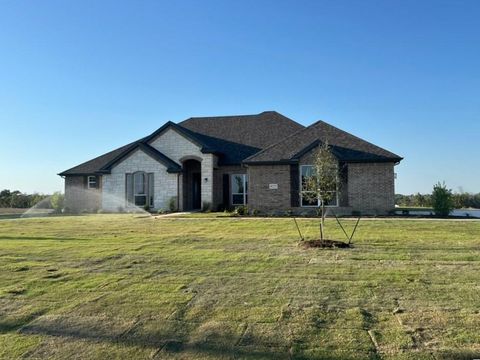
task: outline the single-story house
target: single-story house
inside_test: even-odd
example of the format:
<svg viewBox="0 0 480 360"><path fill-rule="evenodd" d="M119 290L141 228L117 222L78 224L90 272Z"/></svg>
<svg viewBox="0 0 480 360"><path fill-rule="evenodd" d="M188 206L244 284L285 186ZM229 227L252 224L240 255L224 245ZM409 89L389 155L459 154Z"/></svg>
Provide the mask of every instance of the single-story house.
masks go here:
<svg viewBox="0 0 480 360"><path fill-rule="evenodd" d="M249 210L261 213L306 213L318 207L318 202L302 195L302 177L311 173L313 155L320 144L327 141L340 165L341 174L334 198L328 205L335 209L335 213L348 214L359 212L366 214L384 214L394 208L394 166L403 159L399 156L339 129L322 121L318 121L306 127L274 111L267 111L254 115L207 117L193 117L179 123L168 122L150 135L74 167L59 174L65 179L65 203L67 208L73 211L94 211L101 209L108 211L125 211L132 207L147 207L153 210L174 208L181 211L200 209L229 209L236 206L247 205Z"/></svg>

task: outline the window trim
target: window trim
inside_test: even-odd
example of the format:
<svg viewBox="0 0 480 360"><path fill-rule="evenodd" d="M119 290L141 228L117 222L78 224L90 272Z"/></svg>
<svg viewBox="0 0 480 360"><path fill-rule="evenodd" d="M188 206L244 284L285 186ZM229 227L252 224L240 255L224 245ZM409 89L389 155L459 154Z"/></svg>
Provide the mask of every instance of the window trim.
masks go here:
<svg viewBox="0 0 480 360"><path fill-rule="evenodd" d="M243 206L248 204L248 188L247 186L248 182L248 178L247 174L240 174L236 173L238 174L231 174L230 179L231 194L230 197L231 204L234 206ZM242 181L244 192L242 193L234 193L233 190L233 178L237 176L241 176L243 181ZM234 200L234 195L243 195L243 203L234 203L233 198Z"/></svg>
<svg viewBox="0 0 480 360"><path fill-rule="evenodd" d="M303 205L303 198L302 194L305 192L313 192L311 191L304 191L302 188L302 172L303 174L302 168L305 167L314 167L314 165L304 164L305 165L300 165L299 178L299 199L300 207L307 208L317 208L321 206L321 203L319 197L317 200L317 205ZM339 207L339 190L338 192L339 185L338 187L339 180L337 175L336 190L334 191L330 191L336 193L336 204L334 205L325 205L325 207L333 208L338 207Z"/></svg>
<svg viewBox="0 0 480 360"><path fill-rule="evenodd" d="M93 175L89 175L88 177L87 175L87 189L96 189L99 187L97 187L98 185L97 176ZM92 182L91 180L92 177L95 180ZM94 186L91 186L92 183L93 183L94 183Z"/></svg>

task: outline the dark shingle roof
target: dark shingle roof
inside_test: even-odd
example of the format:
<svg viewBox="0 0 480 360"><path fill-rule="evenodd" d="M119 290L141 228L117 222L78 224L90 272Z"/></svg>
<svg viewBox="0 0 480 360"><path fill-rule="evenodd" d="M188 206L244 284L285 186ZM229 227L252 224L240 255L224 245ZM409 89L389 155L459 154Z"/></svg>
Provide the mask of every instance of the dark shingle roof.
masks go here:
<svg viewBox="0 0 480 360"><path fill-rule="evenodd" d="M305 127L274 111L268 111L253 115L226 116L212 117L190 118L178 124L168 122L149 136L136 141L76 166L58 174L62 176L71 175L88 175L102 172L110 163L126 155L134 148L138 147L140 143L146 144L168 128L172 127L201 147L203 152L218 154L220 165L227 165L240 164L242 160L256 153L260 150Z"/></svg>
<svg viewBox="0 0 480 360"><path fill-rule="evenodd" d="M201 147L201 151L207 153L214 153L219 156L219 165L231 165L245 163L250 164L266 162L290 162L295 161L308 150L318 145L320 141L328 141L337 156L340 160L353 162L384 161L401 161L401 157L332 126L324 122L320 121L306 128L290 119L274 111L269 111L255 115L191 118L177 124L169 122L150 135L60 173L61 176L72 175L86 175L108 172L114 164L122 159L135 149L139 148L167 166L170 172L181 171L180 165L149 145L150 141L168 128L174 129Z"/></svg>
<svg viewBox="0 0 480 360"><path fill-rule="evenodd" d="M342 161L351 162L397 162L403 159L399 156L322 121L318 121L310 126L301 130L252 156L246 159L244 163L248 164L276 162L290 162L297 161L304 154L318 145L322 142L328 142L336 156Z"/></svg>
<svg viewBox="0 0 480 360"><path fill-rule="evenodd" d="M201 147L201 151L205 153L214 153L219 156L219 165L228 165L241 164L242 160L256 153L262 149L235 142L198 133L178 124L172 122L168 122L143 140L146 142L150 142L168 128L172 128Z"/></svg>
<svg viewBox="0 0 480 360"><path fill-rule="evenodd" d="M259 114L253 115L221 116L217 117L193 117L179 123L179 125L196 133L202 134L214 138L220 139L234 143L246 145L254 148L263 149L283 139L287 136L305 127L288 118L274 111L267 111Z"/></svg>
<svg viewBox="0 0 480 360"><path fill-rule="evenodd" d="M195 138L204 145L203 152L212 152L219 156L219 165L232 165L241 164L242 161L248 157L253 155L262 149L250 146L209 136L191 131L188 129L184 128L182 129Z"/></svg>
<svg viewBox="0 0 480 360"><path fill-rule="evenodd" d="M93 159L58 174L59 176L74 175L89 175L97 173L110 173L111 168L120 161L137 149L140 149L153 158L166 166L168 172L181 172L181 166L156 149L144 142L148 138L143 138Z"/></svg>
<svg viewBox="0 0 480 360"><path fill-rule="evenodd" d="M60 173L58 175L62 176L71 175L93 175L108 163L126 151L127 151L133 146L134 146L143 139L141 139L121 147L83 163Z"/></svg>

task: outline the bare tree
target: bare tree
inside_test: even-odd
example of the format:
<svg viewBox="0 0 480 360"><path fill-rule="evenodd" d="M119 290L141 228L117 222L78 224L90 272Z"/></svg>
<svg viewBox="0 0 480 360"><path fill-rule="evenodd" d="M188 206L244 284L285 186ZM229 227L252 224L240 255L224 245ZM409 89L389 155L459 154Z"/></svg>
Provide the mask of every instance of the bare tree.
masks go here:
<svg viewBox="0 0 480 360"><path fill-rule="evenodd" d="M314 155L313 162L313 171L302 179L302 195L307 201L312 202L318 201L320 208L321 221L320 222L320 235L322 242L324 239L325 231L324 227L326 214L325 207L328 204L336 197L339 172L338 160L333 154L330 147L327 142L323 142L319 147Z"/></svg>

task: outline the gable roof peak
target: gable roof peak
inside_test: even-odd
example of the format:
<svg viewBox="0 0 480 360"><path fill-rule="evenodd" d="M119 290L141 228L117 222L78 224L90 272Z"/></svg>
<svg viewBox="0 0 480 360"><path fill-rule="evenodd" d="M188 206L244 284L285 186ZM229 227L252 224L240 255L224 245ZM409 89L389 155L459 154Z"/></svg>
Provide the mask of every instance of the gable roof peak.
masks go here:
<svg viewBox="0 0 480 360"><path fill-rule="evenodd" d="M131 146L125 151L121 153L116 157L109 162L102 166L97 172L103 174L109 174L114 166L123 160L132 153L137 150L140 150L154 159L167 167L167 172L181 172L181 166L158 150L146 143L142 140L135 143Z"/></svg>
<svg viewBox="0 0 480 360"><path fill-rule="evenodd" d="M309 126L300 130L263 150L244 160L244 163L249 164L298 160L299 156L305 154L306 151L319 144L319 141L328 143L334 149L342 161L351 162L398 162L402 160L401 157L391 152L338 128L322 120L318 120Z"/></svg>

